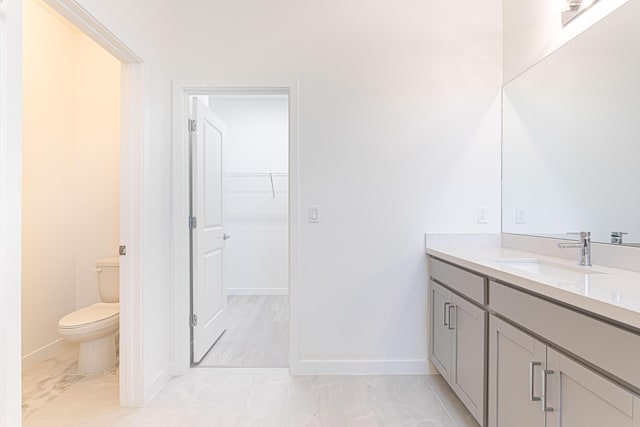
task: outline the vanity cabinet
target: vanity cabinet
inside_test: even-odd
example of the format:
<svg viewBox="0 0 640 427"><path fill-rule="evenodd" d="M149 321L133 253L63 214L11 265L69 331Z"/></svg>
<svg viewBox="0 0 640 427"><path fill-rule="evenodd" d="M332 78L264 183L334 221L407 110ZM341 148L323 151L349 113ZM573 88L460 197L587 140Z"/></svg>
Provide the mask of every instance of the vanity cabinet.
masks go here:
<svg viewBox="0 0 640 427"><path fill-rule="evenodd" d="M635 395L538 340L516 327L492 315L490 319L489 406L489 427L589 427L640 427L640 400Z"/></svg>
<svg viewBox="0 0 640 427"><path fill-rule="evenodd" d="M547 413L547 427L580 427L597 426L640 427L640 399L628 391L564 355L548 347L547 352L547 368L551 373L548 379L548 403L555 411Z"/></svg>
<svg viewBox="0 0 640 427"><path fill-rule="evenodd" d="M450 372L452 355L452 345L453 339L452 332L453 328L450 325L450 320L452 303L451 298L452 293L447 289L432 280L430 297L431 305L431 315L430 322L431 328L430 357L431 361L445 379L451 378Z"/></svg>
<svg viewBox="0 0 640 427"><path fill-rule="evenodd" d="M529 335L492 315L490 319L489 347L489 427L545 427L545 414L541 409L541 373L546 367L546 346Z"/></svg>
<svg viewBox="0 0 640 427"><path fill-rule="evenodd" d="M475 288L474 296L484 301L485 283L484 278L433 259L432 262L430 292L430 323L431 327L430 356L431 361L478 422L484 426L485 422L486 347L487 311L476 303L459 293L462 289Z"/></svg>

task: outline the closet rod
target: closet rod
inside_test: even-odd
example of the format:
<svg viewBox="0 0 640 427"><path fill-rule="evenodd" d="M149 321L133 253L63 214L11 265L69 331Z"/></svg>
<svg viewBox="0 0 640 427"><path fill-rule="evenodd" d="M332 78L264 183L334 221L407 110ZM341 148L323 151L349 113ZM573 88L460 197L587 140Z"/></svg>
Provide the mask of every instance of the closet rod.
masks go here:
<svg viewBox="0 0 640 427"><path fill-rule="evenodd" d="M260 177L270 177L268 178L277 177L287 177L289 173L283 172L258 172L254 173L226 173L225 176L232 178L239 178Z"/></svg>
<svg viewBox="0 0 640 427"><path fill-rule="evenodd" d="M270 172L269 177L270 178L272 193L274 199L276 196L274 185L273 178L273 174L271 173Z"/></svg>

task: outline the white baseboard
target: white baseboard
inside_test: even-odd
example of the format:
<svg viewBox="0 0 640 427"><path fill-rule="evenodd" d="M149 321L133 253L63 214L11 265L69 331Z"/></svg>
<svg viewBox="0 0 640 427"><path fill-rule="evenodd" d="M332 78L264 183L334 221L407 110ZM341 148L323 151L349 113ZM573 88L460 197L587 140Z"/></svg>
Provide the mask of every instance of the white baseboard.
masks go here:
<svg viewBox="0 0 640 427"><path fill-rule="evenodd" d="M431 361L427 361L427 374L432 375L438 375L440 374L436 367L435 366Z"/></svg>
<svg viewBox="0 0 640 427"><path fill-rule="evenodd" d="M295 375L421 375L437 373L436 369L431 369L427 360L423 359L395 360L314 360L306 359L291 364L291 373Z"/></svg>
<svg viewBox="0 0 640 427"><path fill-rule="evenodd" d="M148 404L156 395L160 390L164 387L171 377L171 365L167 365L161 372L157 374L153 380L147 385L145 386L144 401L144 405Z"/></svg>
<svg viewBox="0 0 640 427"><path fill-rule="evenodd" d="M227 288L227 295L288 295L289 292L288 288Z"/></svg>
<svg viewBox="0 0 640 427"><path fill-rule="evenodd" d="M60 338L22 357L22 370L27 369L33 366L39 362L47 358L68 348L74 344L67 342L64 338Z"/></svg>

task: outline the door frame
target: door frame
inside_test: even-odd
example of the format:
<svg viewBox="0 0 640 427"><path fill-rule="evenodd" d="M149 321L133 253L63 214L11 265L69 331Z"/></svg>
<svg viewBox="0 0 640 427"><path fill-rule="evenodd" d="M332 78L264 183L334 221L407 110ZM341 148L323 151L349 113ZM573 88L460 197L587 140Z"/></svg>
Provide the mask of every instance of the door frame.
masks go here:
<svg viewBox="0 0 640 427"><path fill-rule="evenodd" d="M142 285L140 279L141 266L142 190L142 148L148 135L145 128L145 116L144 69L143 60L74 0L44 0L45 3L121 62L120 165L120 242L128 247L128 254L120 260L120 406L137 407L144 406L142 328ZM12 230L0 230L0 235L7 244L0 248L0 267L11 266L0 280L0 300L5 301L11 309L1 310L0 321L13 326L6 337L0 336L0 342L8 348L6 360L0 360L0 388L6 387L0 395L7 404L5 415L9 425L14 425L17 417L21 418L21 351L20 347L21 321L20 295L21 285L21 233L22 93L22 1L0 1L4 18L0 23L0 63L11 65L7 71L1 66L0 87L4 106L0 105L0 178L0 218L3 224L12 224ZM12 166L5 171L4 164Z"/></svg>
<svg viewBox="0 0 640 427"><path fill-rule="evenodd" d="M173 126L172 151L172 247L174 298L173 365L173 375L183 375L188 373L191 368L190 339L190 243L188 222L190 201L189 194L189 136L187 125L189 110L189 97L199 95L209 96L225 94L232 95L254 95L287 94L289 101L289 191L288 195L289 237L288 271L289 275L289 369L291 373L297 372L298 350L298 315L296 308L300 252L300 199L299 194L300 172L299 145L299 82L250 82L190 81L174 80L172 84L173 98L172 114Z"/></svg>
<svg viewBox="0 0 640 427"><path fill-rule="evenodd" d="M14 1L0 2L0 246L0 321L4 325L0 330L0 408L0 426L21 425L22 415L21 402L21 230L22 118L22 3Z"/></svg>

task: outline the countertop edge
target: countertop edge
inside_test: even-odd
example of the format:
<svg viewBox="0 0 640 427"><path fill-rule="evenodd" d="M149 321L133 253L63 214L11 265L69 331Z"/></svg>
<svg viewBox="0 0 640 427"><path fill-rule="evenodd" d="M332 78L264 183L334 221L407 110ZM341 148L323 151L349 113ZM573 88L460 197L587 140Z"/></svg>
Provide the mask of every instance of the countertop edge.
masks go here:
<svg viewBox="0 0 640 427"><path fill-rule="evenodd" d="M478 262L472 258L468 258L452 253L446 249L426 248L426 254L451 263L501 282L505 282L515 287L541 296L561 304L570 306L579 311L583 311L633 330L636 333L640 334L640 313L625 307L619 306L587 296L554 287L549 285L514 273L506 272ZM529 254L533 257L540 257L540 254ZM481 250L479 247L474 249Z"/></svg>

